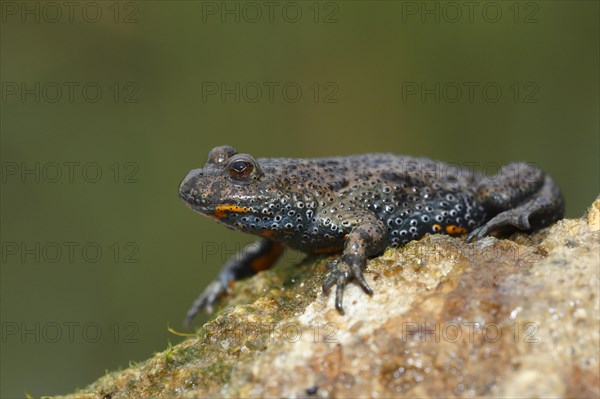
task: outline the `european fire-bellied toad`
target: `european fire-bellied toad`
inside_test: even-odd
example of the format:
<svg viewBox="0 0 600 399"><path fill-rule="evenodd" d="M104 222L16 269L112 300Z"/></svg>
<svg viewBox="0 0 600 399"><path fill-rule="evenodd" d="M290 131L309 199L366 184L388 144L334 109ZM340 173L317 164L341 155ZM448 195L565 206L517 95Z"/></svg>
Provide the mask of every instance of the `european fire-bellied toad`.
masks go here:
<svg viewBox="0 0 600 399"><path fill-rule="evenodd" d="M398 246L428 234L466 235L469 241L506 228L532 230L547 226L563 216L564 204L559 188L549 176L532 164L519 162L506 165L494 176L487 176L475 171L428 159L388 154L372 154L314 159L266 158L256 159L229 146L219 146L210 151L206 165L201 169L191 170L180 184L179 195L191 208L237 230L261 236L258 241L250 245L224 265L217 279L204 290L187 314L186 325L202 308L211 313L215 301L226 292L231 282L254 274L271 266L281 254L285 245L305 252L320 253L342 253L339 258L330 263L331 272L322 285L325 292L336 284L336 308L343 313L342 299L345 285L353 279L369 294L373 292L362 274L368 258L382 253L387 246Z"/></svg>

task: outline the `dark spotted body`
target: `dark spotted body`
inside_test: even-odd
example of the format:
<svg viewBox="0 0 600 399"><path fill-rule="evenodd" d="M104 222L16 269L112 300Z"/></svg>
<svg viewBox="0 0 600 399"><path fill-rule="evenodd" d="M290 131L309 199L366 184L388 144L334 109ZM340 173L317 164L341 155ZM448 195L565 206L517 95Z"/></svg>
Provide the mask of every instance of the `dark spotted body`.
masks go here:
<svg viewBox="0 0 600 399"><path fill-rule="evenodd" d="M332 272L324 284L324 290L337 285L336 307L342 312L343 287L354 278L368 294L372 292L362 274L367 258L381 253L386 246L397 246L429 234L441 233L455 235L469 233L468 240L483 237L490 232L510 227L526 230L543 227L562 217L564 207L560 191L549 176L533 165L522 163L513 163L501 169L497 176L487 177L473 171L430 159L382 154L373 154L315 159L254 158L246 154L238 154L232 147L222 146L212 150L205 168L192 170L180 184L179 196L196 211L214 218L232 228L265 237L245 249L243 258L227 262L218 278L198 299L188 314L188 321L202 308L209 310L230 282L268 267L275 261L285 245L307 252L328 253L342 253L341 258L332 263Z"/></svg>

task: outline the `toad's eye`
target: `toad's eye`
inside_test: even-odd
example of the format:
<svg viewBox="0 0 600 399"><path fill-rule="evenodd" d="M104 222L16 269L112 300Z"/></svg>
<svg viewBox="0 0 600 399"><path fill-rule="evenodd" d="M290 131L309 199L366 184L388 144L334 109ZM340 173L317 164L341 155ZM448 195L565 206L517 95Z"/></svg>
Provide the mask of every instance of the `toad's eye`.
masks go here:
<svg viewBox="0 0 600 399"><path fill-rule="evenodd" d="M225 146L214 147L209 153L207 162L217 165L224 165L228 159L238 153L234 148L230 146L224 145Z"/></svg>
<svg viewBox="0 0 600 399"><path fill-rule="evenodd" d="M252 173L254 169L254 164L246 160L237 160L232 162L229 168L229 172L232 178L239 180L244 180L248 178Z"/></svg>
<svg viewBox="0 0 600 399"><path fill-rule="evenodd" d="M245 184L250 183L253 179L256 180L263 176L260 166L253 157L247 154L236 154L228 160L226 170L229 176L229 178L238 183Z"/></svg>

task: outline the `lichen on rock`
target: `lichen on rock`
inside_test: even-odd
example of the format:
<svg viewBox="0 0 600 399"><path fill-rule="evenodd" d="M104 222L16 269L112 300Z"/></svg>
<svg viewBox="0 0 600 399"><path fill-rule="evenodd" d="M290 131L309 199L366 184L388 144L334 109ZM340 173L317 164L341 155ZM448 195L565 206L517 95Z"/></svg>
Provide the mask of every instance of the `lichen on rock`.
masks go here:
<svg viewBox="0 0 600 399"><path fill-rule="evenodd" d="M323 295L319 287L325 276L327 258L309 257L298 265L279 266L236 284L235 292L218 314L197 331L197 335L125 370L112 373L68 397L86 398L177 397L524 397L599 397L600 317L599 299L600 237L600 196L582 219L563 219L549 228L531 235L516 233L507 238L488 237L473 243L444 235L430 235L369 261L366 276L375 293L371 298L353 283L345 292L345 316L336 313L333 295Z"/></svg>

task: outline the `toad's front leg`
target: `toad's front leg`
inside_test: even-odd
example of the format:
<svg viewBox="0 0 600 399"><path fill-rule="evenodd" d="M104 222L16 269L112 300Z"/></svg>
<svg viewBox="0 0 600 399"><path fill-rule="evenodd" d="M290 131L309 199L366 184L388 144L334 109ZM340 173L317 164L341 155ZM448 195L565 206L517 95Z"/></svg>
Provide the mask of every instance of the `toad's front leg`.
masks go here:
<svg viewBox="0 0 600 399"><path fill-rule="evenodd" d="M342 314L344 313L343 304L343 292L347 283L355 279L367 294L372 295L373 291L369 286L363 274L368 258L382 253L385 248L387 240L387 231L383 222L376 217L373 213L367 211L353 216L351 222L351 229L347 236L342 256L328 265L332 268L322 287L324 292L328 292L331 287L336 283L336 296L335 305L338 311Z"/></svg>
<svg viewBox="0 0 600 399"><path fill-rule="evenodd" d="M229 260L222 268L216 280L206 287L202 294L197 297L187 314L183 324L187 327L191 324L193 318L203 309L212 314L213 307L219 298L227 294L230 284L243 278L251 276L262 270L270 268L282 254L283 248L282 244L265 239L260 239L248 245L244 249Z"/></svg>

